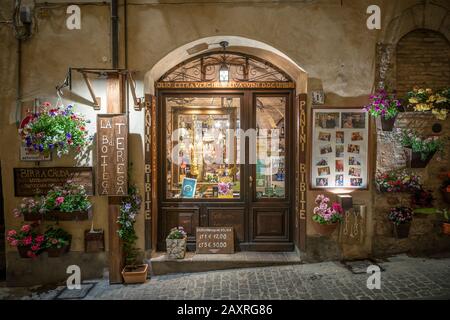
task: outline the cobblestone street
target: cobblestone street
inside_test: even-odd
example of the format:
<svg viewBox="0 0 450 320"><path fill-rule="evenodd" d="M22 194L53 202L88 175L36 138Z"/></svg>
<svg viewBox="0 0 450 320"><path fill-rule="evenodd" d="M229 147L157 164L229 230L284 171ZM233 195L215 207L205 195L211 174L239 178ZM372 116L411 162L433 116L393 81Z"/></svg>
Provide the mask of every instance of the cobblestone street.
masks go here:
<svg viewBox="0 0 450 320"><path fill-rule="evenodd" d="M230 270L198 273L155 276L142 285L109 285L106 280L98 280L85 299L129 299L133 300L142 299L259 299L411 299L450 299L450 258L438 259L413 258L405 255L391 257L388 262L378 263L385 270L381 274L381 290L369 290L366 286L368 274L354 274L339 262L331 262L312 264ZM47 291L38 293L22 288L10 288L2 287L0 291L0 299L54 299L65 287L60 287Z"/></svg>

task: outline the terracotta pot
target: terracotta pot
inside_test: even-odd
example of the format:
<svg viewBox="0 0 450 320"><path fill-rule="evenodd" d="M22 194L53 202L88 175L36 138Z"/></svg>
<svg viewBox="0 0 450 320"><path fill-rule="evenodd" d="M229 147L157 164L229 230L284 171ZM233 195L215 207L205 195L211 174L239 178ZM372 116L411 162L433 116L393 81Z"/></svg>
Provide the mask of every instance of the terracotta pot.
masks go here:
<svg viewBox="0 0 450 320"><path fill-rule="evenodd" d="M402 223L404 224L396 225L394 224L393 232L395 237L398 239L408 238L409 234L410 226L412 224L408 223Z"/></svg>
<svg viewBox="0 0 450 320"><path fill-rule="evenodd" d="M382 131L392 131L395 123L396 119L397 116L394 117L386 120L382 115L381 119Z"/></svg>
<svg viewBox="0 0 450 320"><path fill-rule="evenodd" d="M19 246L17 247L19 254L21 258L30 258L27 254L27 252L31 250L31 246L30 245L28 246Z"/></svg>
<svg viewBox="0 0 450 320"><path fill-rule="evenodd" d="M321 235L325 236L330 235L334 232L338 225L338 223L328 224L320 224L316 222L312 225L314 225L314 229Z"/></svg>
<svg viewBox="0 0 450 320"><path fill-rule="evenodd" d="M433 158L434 154L434 151L431 155L430 153L425 160L422 160L421 155L420 153L416 152L412 152L411 155L411 160L410 167L413 168L424 168L428 165L429 161Z"/></svg>
<svg viewBox="0 0 450 320"><path fill-rule="evenodd" d="M122 271L122 276L126 284L128 284L145 283L147 278L148 270L148 264L142 264L144 265L132 266L125 266L123 270Z"/></svg>
<svg viewBox="0 0 450 320"><path fill-rule="evenodd" d="M166 239L166 249L168 257L172 259L182 259L185 257L186 247L186 238L182 239Z"/></svg>
<svg viewBox="0 0 450 320"><path fill-rule="evenodd" d="M450 222L443 222L442 225L442 230L443 234L448 235L450 235Z"/></svg>

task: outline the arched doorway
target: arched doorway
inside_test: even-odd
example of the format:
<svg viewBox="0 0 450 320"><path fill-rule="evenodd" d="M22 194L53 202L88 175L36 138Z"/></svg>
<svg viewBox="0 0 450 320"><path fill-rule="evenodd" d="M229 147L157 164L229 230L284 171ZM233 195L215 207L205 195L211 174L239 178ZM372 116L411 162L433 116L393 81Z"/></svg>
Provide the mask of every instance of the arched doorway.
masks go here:
<svg viewBox="0 0 450 320"><path fill-rule="evenodd" d="M171 228L182 225L188 233L188 248L195 249L195 229L199 226L234 226L238 250L289 251L294 249L293 212L294 169L293 134L293 106L295 94L295 83L288 74L267 61L251 55L226 51L213 51L186 60L163 75L156 84L158 107L157 117L159 126L158 165L158 250L165 249L165 239Z"/></svg>
<svg viewBox="0 0 450 320"><path fill-rule="evenodd" d="M241 241L238 249L267 251L280 250L291 250L294 244L301 250L305 250L306 240L306 225L305 212L307 207L306 184L306 152L307 118L306 101L307 73L290 58L275 48L259 41L237 36L213 36L188 43L173 50L160 60L145 74L144 89L148 103L146 108L145 151L146 172L144 185L146 190L146 208L146 247L155 250L164 248L164 237L170 225L205 225L213 220L227 219L227 215L240 216ZM213 210L208 210L208 200L195 207L195 199L186 201L174 200L165 203L167 177L167 173L162 173L162 153L167 151L167 141L163 142L163 137L167 134L162 127L167 125L163 113L164 103L163 95L179 95L170 97L172 105L184 95L188 95L188 100L201 93L205 99L208 93L215 103L219 101L239 101L239 115L243 121L240 129L256 127L256 118L251 122L249 113L256 114L256 99L252 99L256 93L286 95L286 112L291 113L288 120L290 127L288 152L291 169L288 185L290 190L285 194L290 197L285 203L284 210L274 215L267 206L256 222L262 225L264 220L269 221L266 225L273 225L282 231L275 235L273 231L265 235L260 232L258 241L250 242L251 234L256 235L260 230L254 231L255 220L250 220L248 202L248 177L257 178L249 174L250 170L256 175L256 168L247 167L243 169L241 179L246 179L246 187L241 187L243 200L239 199L244 208L231 206L233 200L224 199L213 201ZM249 79L238 79L224 86L210 77L194 79L169 78L177 73L181 75L187 73L178 68L186 68L189 63L194 64L200 58L220 53L217 44L223 40L229 41L231 45L227 50L228 55L234 53L237 60L245 61L246 56L261 66L260 70L269 67L274 71L271 78L251 79L252 71ZM202 47L206 42L209 47L202 54L194 56L190 49L198 46ZM189 247L193 250L195 229L191 228ZM228 205L228 210L223 210L222 202ZM279 221L288 222L280 225ZM283 96L273 96L279 99Z"/></svg>

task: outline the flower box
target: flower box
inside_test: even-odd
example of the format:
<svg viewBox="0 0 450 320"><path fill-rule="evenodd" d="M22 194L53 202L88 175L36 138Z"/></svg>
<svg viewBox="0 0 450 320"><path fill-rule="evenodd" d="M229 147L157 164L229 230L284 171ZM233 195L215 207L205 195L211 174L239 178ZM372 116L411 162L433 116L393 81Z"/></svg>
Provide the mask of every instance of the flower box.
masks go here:
<svg viewBox="0 0 450 320"><path fill-rule="evenodd" d="M186 247L187 238L186 237L182 239L166 239L166 246L167 254L170 259L182 259L185 257Z"/></svg>
<svg viewBox="0 0 450 320"><path fill-rule="evenodd" d="M128 284L145 283L147 279L148 269L148 264L145 264L136 266L131 266L129 265L124 267L122 271L122 276L126 284Z"/></svg>
<svg viewBox="0 0 450 320"><path fill-rule="evenodd" d="M90 209L82 211L67 212L55 211L46 212L44 215L44 220L49 221L77 221L88 220L92 213L91 207Z"/></svg>
<svg viewBox="0 0 450 320"><path fill-rule="evenodd" d="M47 248L46 250L48 254L48 257L52 258L61 256L61 255L70 251L70 244L59 248Z"/></svg>
<svg viewBox="0 0 450 320"><path fill-rule="evenodd" d="M23 213L24 222L25 221L34 221L43 220L43 215L39 213Z"/></svg>

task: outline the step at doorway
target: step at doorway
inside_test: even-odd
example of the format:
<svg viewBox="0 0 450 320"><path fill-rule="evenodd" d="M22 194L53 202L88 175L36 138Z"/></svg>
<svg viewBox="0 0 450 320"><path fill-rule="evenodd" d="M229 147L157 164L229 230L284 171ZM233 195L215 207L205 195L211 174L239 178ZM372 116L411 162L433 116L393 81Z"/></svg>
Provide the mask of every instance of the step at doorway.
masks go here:
<svg viewBox="0 0 450 320"><path fill-rule="evenodd" d="M165 252L158 252L150 260L151 271L152 275L161 275L179 273L185 273L202 272L231 269L262 267L288 265L296 265L302 263L300 258L296 252L256 252L244 251L231 254L196 254L192 252L187 252L184 259L169 259Z"/></svg>

